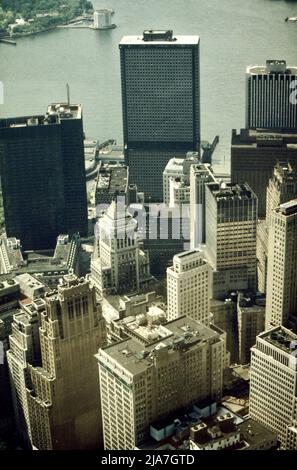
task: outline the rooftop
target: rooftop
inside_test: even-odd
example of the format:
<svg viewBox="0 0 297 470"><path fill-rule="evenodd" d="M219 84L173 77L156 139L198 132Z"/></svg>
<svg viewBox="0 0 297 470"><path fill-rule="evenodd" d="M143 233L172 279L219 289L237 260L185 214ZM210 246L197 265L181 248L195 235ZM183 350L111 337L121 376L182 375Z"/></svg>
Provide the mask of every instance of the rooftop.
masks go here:
<svg viewBox="0 0 297 470"><path fill-rule="evenodd" d="M178 349L183 351L199 346L209 340L214 341L219 341L219 333L213 330L213 329L184 316L167 323L162 326L164 329L164 336L162 340L158 340L144 347L141 341L136 338L131 338L122 342L108 346L102 350L108 355L111 360L116 362L132 374L136 374L141 372L152 366L154 358L161 351L169 351Z"/></svg>
<svg viewBox="0 0 297 470"><path fill-rule="evenodd" d="M247 67L247 73L253 75L280 74L278 73L284 74L284 73L288 74L297 75L297 66L287 66L286 61L284 60L267 60L265 65L251 65Z"/></svg>
<svg viewBox="0 0 297 470"><path fill-rule="evenodd" d="M268 343L290 355L296 356L297 346L297 335L282 326L280 326L269 330L262 333L257 337L269 342Z"/></svg>
<svg viewBox="0 0 297 470"><path fill-rule="evenodd" d="M215 183L209 183L207 186L211 192L217 200L222 199L234 198L247 199L255 199L256 197L252 190L248 184L235 184L223 182L221 184Z"/></svg>
<svg viewBox="0 0 297 470"><path fill-rule="evenodd" d="M155 31L156 35L160 34L159 35L158 39L153 39L154 35L154 32L150 33L152 40L144 40L142 36L124 36L120 42L120 46L152 46L165 45L169 47L184 46L189 46L198 45L200 40L199 35L180 35L174 36L174 40L167 40L164 35L164 40L162 37L164 31Z"/></svg>
<svg viewBox="0 0 297 470"><path fill-rule="evenodd" d="M280 205L276 210L281 213L287 216L295 214L297 214L297 199L295 199L290 201L289 201Z"/></svg>

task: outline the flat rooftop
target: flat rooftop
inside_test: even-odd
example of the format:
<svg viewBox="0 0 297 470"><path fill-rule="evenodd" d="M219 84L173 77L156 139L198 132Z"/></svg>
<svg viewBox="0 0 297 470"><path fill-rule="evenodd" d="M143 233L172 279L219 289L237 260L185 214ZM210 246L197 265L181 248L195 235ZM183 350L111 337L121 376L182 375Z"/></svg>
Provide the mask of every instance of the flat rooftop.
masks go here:
<svg viewBox="0 0 297 470"><path fill-rule="evenodd" d="M124 36L120 42L120 46L152 46L165 45L169 47L184 46L193 46L199 44L200 38L198 35L173 35L175 40L155 40L149 41L143 39L143 34L138 36Z"/></svg>
<svg viewBox="0 0 297 470"><path fill-rule="evenodd" d="M154 353L161 349L171 350L176 349L186 350L201 344L209 340L219 340L219 333L213 329L195 321L185 316L164 324L161 328L168 331L168 335L159 340L146 346L140 341L135 338L131 338L116 344L111 345L103 348L104 352L114 361L121 365L125 369L132 374L136 374L141 372L152 366L154 357Z"/></svg>
<svg viewBox="0 0 297 470"><path fill-rule="evenodd" d="M289 201L280 205L276 210L287 216L292 215L297 213L297 199L296 199Z"/></svg>
<svg viewBox="0 0 297 470"><path fill-rule="evenodd" d="M287 66L285 61L267 61L266 65L252 65L248 66L246 70L248 74L255 75L279 74L297 75L297 66Z"/></svg>
<svg viewBox="0 0 297 470"><path fill-rule="evenodd" d="M266 341L281 350L289 354L296 355L297 345L297 335L282 326L280 326L265 332L259 335L259 338Z"/></svg>
<svg viewBox="0 0 297 470"><path fill-rule="evenodd" d="M242 184L235 184L223 182L222 184L216 183L209 183L207 186L215 198L219 199L238 198L243 199L243 198L248 199L255 199L256 197L254 193L247 183Z"/></svg>

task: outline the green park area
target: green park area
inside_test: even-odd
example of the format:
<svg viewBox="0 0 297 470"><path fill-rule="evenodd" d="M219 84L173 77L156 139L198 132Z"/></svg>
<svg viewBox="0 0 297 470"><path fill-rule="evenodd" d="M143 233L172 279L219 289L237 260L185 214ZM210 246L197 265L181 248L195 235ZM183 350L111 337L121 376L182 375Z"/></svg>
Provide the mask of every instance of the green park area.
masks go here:
<svg viewBox="0 0 297 470"><path fill-rule="evenodd" d="M49 29L59 25L64 24L82 15L93 11L93 7L92 2L85 0L2 0L0 3L0 37L15 36L26 34L30 34Z"/></svg>

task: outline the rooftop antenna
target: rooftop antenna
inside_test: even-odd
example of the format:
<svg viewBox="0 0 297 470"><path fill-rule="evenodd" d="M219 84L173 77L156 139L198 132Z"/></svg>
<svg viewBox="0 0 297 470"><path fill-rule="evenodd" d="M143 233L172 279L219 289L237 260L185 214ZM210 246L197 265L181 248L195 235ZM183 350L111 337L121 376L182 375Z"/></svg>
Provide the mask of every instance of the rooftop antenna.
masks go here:
<svg viewBox="0 0 297 470"><path fill-rule="evenodd" d="M66 86L67 94L67 101L69 107L70 105L70 88L68 82Z"/></svg>

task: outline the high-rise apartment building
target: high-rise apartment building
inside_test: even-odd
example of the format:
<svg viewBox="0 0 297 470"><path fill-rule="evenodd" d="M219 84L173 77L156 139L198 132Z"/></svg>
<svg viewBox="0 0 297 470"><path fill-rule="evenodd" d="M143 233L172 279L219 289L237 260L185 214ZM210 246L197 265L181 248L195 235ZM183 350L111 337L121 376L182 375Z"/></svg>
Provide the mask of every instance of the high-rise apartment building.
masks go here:
<svg viewBox="0 0 297 470"><path fill-rule="evenodd" d="M172 30L166 31L144 31L143 36L127 36L122 39L120 46L124 137L125 153L126 162L129 167L129 181L137 185L138 190L145 193L147 198L154 202L162 200L162 175L165 167L172 156L184 156L185 152L199 150L200 144L200 91L199 68L199 36L174 36Z"/></svg>
<svg viewBox="0 0 297 470"><path fill-rule="evenodd" d="M251 418L261 423L278 434L279 441L284 449L297 449L296 442L296 427L294 433L294 420L296 420L297 406L297 336L287 329L283 327L276 327L258 335L255 346L251 350L250 389L250 398L249 413Z"/></svg>
<svg viewBox="0 0 297 470"><path fill-rule="evenodd" d="M247 67L246 78L246 128L286 129L296 129L297 125L297 108L292 98L294 83L297 79L297 66L292 67L288 66L284 60L266 60L266 66L255 65Z"/></svg>
<svg viewBox="0 0 297 470"><path fill-rule="evenodd" d="M174 256L173 261L173 266L167 268L167 291L168 319L169 321L185 315L204 324L208 325L210 318L210 303L212 276L212 271L210 265L205 259L204 253L199 250L192 250Z"/></svg>
<svg viewBox="0 0 297 470"><path fill-rule="evenodd" d="M297 215L297 199L284 203L274 210L271 219L271 226L269 230L268 251L267 288L266 313L266 327L281 325L286 325L292 321L295 325L297 321Z"/></svg>
<svg viewBox="0 0 297 470"><path fill-rule="evenodd" d="M192 249L199 248L199 244L205 243L205 187L207 183L215 183L217 181L212 171L210 164L199 163L191 166L190 175L190 245Z"/></svg>
<svg viewBox="0 0 297 470"><path fill-rule="evenodd" d="M182 317L158 327L164 332L161 339L145 346L135 334L132 338L99 350L97 357L99 365L100 387L105 449L132 450L138 445L145 442L150 432L150 424L157 420L167 416L172 412L188 407L198 401L208 398L215 400L220 399L222 391L222 377L224 361L224 340L221 336L222 332L213 327L209 328L187 317Z"/></svg>
<svg viewBox="0 0 297 470"><path fill-rule="evenodd" d="M266 293L267 271L268 243L269 230L272 223L272 216L275 210L279 205L289 201L297 197L297 170L288 162L278 162L275 167L272 178L269 180L269 184L267 188L266 219L258 221L257 234L257 260L258 282L258 291Z"/></svg>
<svg viewBox="0 0 297 470"><path fill-rule="evenodd" d="M247 272L248 287L255 290L256 284L256 240L257 214L257 197L247 184L238 185L234 185L230 183L209 183L206 187L206 246L208 258L214 270L220 272L228 271L233 273L234 277L238 280L240 269L246 268Z"/></svg>
<svg viewBox="0 0 297 470"><path fill-rule="evenodd" d="M297 130L277 131L258 129L259 130L242 129L238 135L235 129L232 134L231 157L231 181L239 184L248 183L258 198L258 214L260 218L265 218L266 214L266 193L269 180L273 175L274 168L277 162L290 162L292 166L297 166Z"/></svg>
<svg viewBox="0 0 297 470"><path fill-rule="evenodd" d="M54 104L49 106L45 115L4 119L0 119L0 155L1 175L6 231L8 237L15 237L20 240L25 250L48 249L55 246L57 236L61 233L67 233L71 235L79 231L81 235L87 235L87 204L85 176L82 114L81 105Z"/></svg>
<svg viewBox="0 0 297 470"><path fill-rule="evenodd" d="M136 292L147 287L154 279L150 272L149 258L147 252L143 251L137 233L137 223L126 210L124 206L114 200L97 223L98 231L95 241L95 251L91 263L91 278L99 294Z"/></svg>

